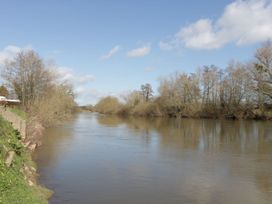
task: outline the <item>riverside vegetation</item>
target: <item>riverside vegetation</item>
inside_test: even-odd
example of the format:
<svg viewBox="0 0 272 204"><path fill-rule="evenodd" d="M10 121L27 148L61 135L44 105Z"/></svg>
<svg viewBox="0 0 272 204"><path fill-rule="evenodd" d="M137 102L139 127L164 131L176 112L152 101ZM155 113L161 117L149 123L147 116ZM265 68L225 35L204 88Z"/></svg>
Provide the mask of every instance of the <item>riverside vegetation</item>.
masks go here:
<svg viewBox="0 0 272 204"><path fill-rule="evenodd" d="M15 114L19 117L23 117L26 121L27 127L26 138L22 138L19 132L13 129L11 125L0 116L0 173L1 177L0 184L0 203L21 203L47 203L46 199L49 195L49 190L42 188L36 184L36 170L35 165L31 159L31 151L37 146L41 144L41 138L44 128L50 126L54 125L61 120L68 118L75 110L76 105L72 88L67 82L62 82L52 68L52 64L45 64L43 59L39 57L37 53L32 50L27 50L19 53L11 60L6 62L1 69L1 77L5 84L0 87L0 95L6 96L17 97L21 102L20 107L7 109ZM14 153L12 159L6 164L7 158L10 152Z"/></svg>
<svg viewBox="0 0 272 204"><path fill-rule="evenodd" d="M47 203L46 199L49 194L49 191L43 188L36 185L35 177L36 169L35 164L31 160L31 156L29 151L22 145L20 133L18 131L14 130L12 126L0 116L0 173L1 177L0 186L0 203L6 204L13 203L11 204L32 203ZM7 166L6 161L6 155L11 151L15 152L12 162L11 166Z"/></svg>
<svg viewBox="0 0 272 204"><path fill-rule="evenodd" d="M272 44L268 41L256 50L254 59L247 63L243 63L232 61L226 69L221 69L214 65L201 67L196 73L189 74L185 73L177 73L161 79L158 91L158 96L154 97L152 88L150 84L141 85L141 90L133 91L123 97L122 103L118 98L110 96L103 98L91 109L100 113L111 114L145 116L193 117L216 118L249 119L272 119Z"/></svg>

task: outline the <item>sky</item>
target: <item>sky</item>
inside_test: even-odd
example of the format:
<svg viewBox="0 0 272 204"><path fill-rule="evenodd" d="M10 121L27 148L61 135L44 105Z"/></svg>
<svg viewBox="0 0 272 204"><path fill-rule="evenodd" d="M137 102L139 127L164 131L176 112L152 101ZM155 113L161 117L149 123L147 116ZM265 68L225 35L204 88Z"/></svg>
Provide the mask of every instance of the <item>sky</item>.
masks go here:
<svg viewBox="0 0 272 204"><path fill-rule="evenodd" d="M10 59L20 51L26 49L35 49L45 61L55 60L56 65L55 69L60 73L62 78L71 82L77 95L76 101L80 104L94 104L102 97L108 95L119 96L133 90L140 88L141 84L150 83L155 91L158 89L160 78L168 76L176 72L182 72L191 73L196 71L200 66L213 64L221 68L225 68L231 60L238 60L245 63L254 57L254 52L261 43L272 39L272 0L210 0L206 1L192 0L107 0L48 0L44 1L30 0L0 0L0 67L6 59Z"/></svg>

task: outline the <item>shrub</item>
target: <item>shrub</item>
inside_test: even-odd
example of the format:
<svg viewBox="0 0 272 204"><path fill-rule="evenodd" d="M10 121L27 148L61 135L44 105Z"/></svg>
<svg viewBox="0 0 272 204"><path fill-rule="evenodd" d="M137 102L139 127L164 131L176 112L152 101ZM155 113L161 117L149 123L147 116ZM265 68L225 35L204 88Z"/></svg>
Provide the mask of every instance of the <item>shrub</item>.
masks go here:
<svg viewBox="0 0 272 204"><path fill-rule="evenodd" d="M38 100L36 100L30 110L30 116L37 119L38 122L45 126L49 126L54 124L59 121L66 119L72 114L76 106L76 104L74 101L73 96L67 93L67 87L63 85L61 86L56 86L47 91L47 92L48 93Z"/></svg>
<svg viewBox="0 0 272 204"><path fill-rule="evenodd" d="M140 103L133 108L131 112L133 115L140 116L161 116L162 114L158 105L153 102L144 102Z"/></svg>
<svg viewBox="0 0 272 204"><path fill-rule="evenodd" d="M122 105L116 97L108 96L109 97L102 98L94 107L97 112L105 114L114 114L118 113Z"/></svg>

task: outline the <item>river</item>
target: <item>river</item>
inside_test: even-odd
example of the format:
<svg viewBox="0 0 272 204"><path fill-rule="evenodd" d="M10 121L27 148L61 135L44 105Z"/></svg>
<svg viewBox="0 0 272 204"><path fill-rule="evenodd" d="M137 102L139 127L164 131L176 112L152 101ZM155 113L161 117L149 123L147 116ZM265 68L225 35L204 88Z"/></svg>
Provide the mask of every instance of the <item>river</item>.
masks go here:
<svg viewBox="0 0 272 204"><path fill-rule="evenodd" d="M40 183L55 192L49 203L70 204L78 203L87 204L181 204L185 203L192 204L198 203L203 204L272 204L272 121L236 121L201 119L168 119L122 118L84 112L77 115L71 120L59 126L47 129L43 139L43 144L35 153L34 158L38 165L39 179Z"/></svg>

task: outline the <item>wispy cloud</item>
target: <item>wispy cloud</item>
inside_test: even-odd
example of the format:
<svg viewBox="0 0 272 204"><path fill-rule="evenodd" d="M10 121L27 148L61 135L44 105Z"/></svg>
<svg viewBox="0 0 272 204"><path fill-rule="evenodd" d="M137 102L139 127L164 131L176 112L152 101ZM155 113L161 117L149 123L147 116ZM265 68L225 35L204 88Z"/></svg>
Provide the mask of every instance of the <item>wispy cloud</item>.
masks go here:
<svg viewBox="0 0 272 204"><path fill-rule="evenodd" d="M10 60L15 56L16 56L16 54L23 50L33 49L32 48L32 47L33 46L29 45L23 47L19 47L14 45L9 45L4 48L4 49L0 51L0 65L4 65L5 61Z"/></svg>
<svg viewBox="0 0 272 204"><path fill-rule="evenodd" d="M148 55L150 53L151 49L150 45L147 45L145 46L131 50L132 51L127 52L127 56L130 57L142 57Z"/></svg>
<svg viewBox="0 0 272 204"><path fill-rule="evenodd" d="M103 93L93 88L88 87L84 86L78 86L80 87L76 87L75 90L74 90L77 97L76 98L77 103L80 105L92 104L94 105L98 100L104 96L106 96Z"/></svg>
<svg viewBox="0 0 272 204"><path fill-rule="evenodd" d="M120 95L119 94L115 94L111 92L103 92L94 88L90 87L82 86L78 86L80 87L75 88L75 90L74 90L76 94L77 95L76 100L79 105L83 105L90 104L94 105L102 98L107 96L111 96L118 97L119 99Z"/></svg>
<svg viewBox="0 0 272 204"><path fill-rule="evenodd" d="M167 50L183 46L193 49L214 49L219 48L229 43L234 43L238 45L248 44L265 41L272 38L272 0L237 0L225 7L224 11L218 19L214 21L207 18L201 19L185 27L183 27L171 38L160 42L160 49Z"/></svg>
<svg viewBox="0 0 272 204"><path fill-rule="evenodd" d="M87 83L92 82L96 79L95 78L93 75L87 74L88 75L82 74L78 74L74 72L75 71L67 67L59 67L57 68L56 68L58 76L59 76L60 80L61 81L65 81L71 83L76 86L87 84Z"/></svg>
<svg viewBox="0 0 272 204"><path fill-rule="evenodd" d="M160 41L159 44L160 49L163 50L173 50L174 48L173 42L171 41Z"/></svg>
<svg viewBox="0 0 272 204"><path fill-rule="evenodd" d="M116 45L116 46L112 48L109 52L101 57L102 61L103 60L109 59L118 52L120 51L121 47L120 45Z"/></svg>
<svg viewBox="0 0 272 204"><path fill-rule="evenodd" d="M152 72L156 70L156 68L154 67L147 67L143 70L146 72Z"/></svg>
<svg viewBox="0 0 272 204"><path fill-rule="evenodd" d="M90 83L94 82L95 81L95 77L90 74L86 74L88 75L76 73L73 69L66 67L56 67L55 69L59 77L59 81L62 82L66 82L72 85L76 96L75 100L80 105L93 103L95 101L100 97L101 93L100 93L94 90L96 89L90 88Z"/></svg>

